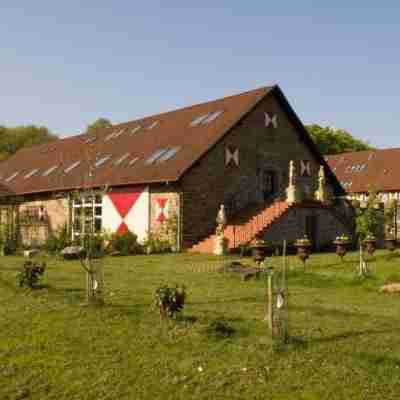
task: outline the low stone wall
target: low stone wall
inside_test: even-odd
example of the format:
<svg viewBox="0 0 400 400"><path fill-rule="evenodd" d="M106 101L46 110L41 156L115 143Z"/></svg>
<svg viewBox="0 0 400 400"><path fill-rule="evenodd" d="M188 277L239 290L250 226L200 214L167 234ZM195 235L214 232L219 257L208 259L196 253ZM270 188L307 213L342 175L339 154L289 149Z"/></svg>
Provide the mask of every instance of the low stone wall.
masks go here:
<svg viewBox="0 0 400 400"><path fill-rule="evenodd" d="M283 240L286 240L288 243L293 242L301 236L307 233L307 217L314 218L315 223L314 238L310 238L316 250L321 250L331 247L334 239L339 235L344 233L352 238L352 231L346 226L327 208L305 207L298 206L292 209L269 229L267 231L264 237L265 240L276 245L282 245Z"/></svg>

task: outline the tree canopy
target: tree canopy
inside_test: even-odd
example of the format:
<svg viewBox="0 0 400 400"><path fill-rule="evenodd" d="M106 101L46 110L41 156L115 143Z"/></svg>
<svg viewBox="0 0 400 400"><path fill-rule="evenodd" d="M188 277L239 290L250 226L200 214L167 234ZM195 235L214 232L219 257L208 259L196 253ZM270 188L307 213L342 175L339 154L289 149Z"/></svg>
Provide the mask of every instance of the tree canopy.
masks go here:
<svg viewBox="0 0 400 400"><path fill-rule="evenodd" d="M322 127L316 124L312 124L305 127L311 136L320 152L324 155L331 154L340 154L340 153L357 151L368 150L372 148L368 143L354 137L348 131L341 129L336 129L329 127Z"/></svg>
<svg viewBox="0 0 400 400"><path fill-rule="evenodd" d="M50 132L48 128L42 126L28 125L24 126L10 127L0 126L0 161L5 159L12 155L22 148L57 140L59 138Z"/></svg>
<svg viewBox="0 0 400 400"><path fill-rule="evenodd" d="M98 118L97 120L87 126L87 129L88 133L95 133L96 130L106 128L113 126L112 125L111 121L105 118Z"/></svg>

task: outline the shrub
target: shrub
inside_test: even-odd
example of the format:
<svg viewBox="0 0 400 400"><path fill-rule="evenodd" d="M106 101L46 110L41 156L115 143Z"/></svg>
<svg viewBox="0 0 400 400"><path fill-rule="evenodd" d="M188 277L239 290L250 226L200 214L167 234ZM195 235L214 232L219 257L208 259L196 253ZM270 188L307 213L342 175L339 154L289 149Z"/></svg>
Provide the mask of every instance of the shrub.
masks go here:
<svg viewBox="0 0 400 400"><path fill-rule="evenodd" d="M206 332L208 336L209 337L213 339L224 339L230 337L235 333L235 329L228 324L226 320L222 319L217 319L213 321L212 321L210 325L207 327Z"/></svg>
<svg viewBox="0 0 400 400"><path fill-rule="evenodd" d="M17 241L14 239L9 238L5 240L4 243L3 247L4 255L12 255L16 253L17 251L18 246L17 245Z"/></svg>
<svg viewBox="0 0 400 400"><path fill-rule="evenodd" d="M161 233L149 233L147 239L144 241L143 246L146 250L148 254L157 253L163 253L170 252L172 251L171 242L167 239L165 239Z"/></svg>
<svg viewBox="0 0 400 400"><path fill-rule="evenodd" d="M157 289L155 293L154 300L154 305L159 311L162 318L174 318L178 312L179 312L183 309L186 297L186 291L185 286L179 286L177 285L173 288L166 286L162 286Z"/></svg>
<svg viewBox="0 0 400 400"><path fill-rule="evenodd" d="M39 281L41 276L44 274L46 266L45 263L40 263L29 260L24 262L24 263L20 271L17 275L18 282L20 287L25 286L32 288L36 286Z"/></svg>
<svg viewBox="0 0 400 400"><path fill-rule="evenodd" d="M122 234L115 233L111 236L109 244L109 250L120 253L121 255L125 255L138 254L142 253L142 249L141 245L137 242L137 235L129 231Z"/></svg>
<svg viewBox="0 0 400 400"><path fill-rule="evenodd" d="M46 241L44 246L45 250L51 254L57 254L61 252L64 248L70 245L71 245L71 239L70 239L67 225L65 223L58 231L53 234L50 235Z"/></svg>

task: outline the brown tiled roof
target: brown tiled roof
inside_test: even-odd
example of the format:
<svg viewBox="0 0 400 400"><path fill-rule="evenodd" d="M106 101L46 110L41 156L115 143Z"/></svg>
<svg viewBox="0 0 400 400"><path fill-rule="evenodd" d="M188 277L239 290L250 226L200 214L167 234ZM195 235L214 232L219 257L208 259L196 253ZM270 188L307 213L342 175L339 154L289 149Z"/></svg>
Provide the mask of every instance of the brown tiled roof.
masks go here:
<svg viewBox="0 0 400 400"><path fill-rule="evenodd" d="M108 184L112 186L176 181L238 122L266 96L273 92L286 109L302 136L302 140L309 146L321 164L326 165L325 161L317 151L307 133L278 86L262 88L213 101L113 126L96 132L96 139L91 143L86 143L94 135L83 134L67 138L48 144L23 149L5 162L0 164L0 184L4 185L8 191L19 195L24 194L75 189L88 184L87 178L89 166L94 164L95 160L107 155L111 155L110 159L94 170L91 185L95 187ZM144 162L156 151L165 148L180 148L177 154L167 161L148 165ZM224 112L210 123L191 126L192 121L197 117L220 110ZM67 174L63 171L78 160L82 162ZM335 183L339 191L342 190L333 175L328 170L328 174ZM47 176L41 175L54 166L59 167ZM128 154L119 166L114 165L115 161ZM6 182L17 171L18 176ZM132 165L128 164L135 158L139 159ZM116 136L107 140L113 132ZM39 172L33 173L36 168Z"/></svg>
<svg viewBox="0 0 400 400"><path fill-rule="evenodd" d="M400 191L399 167L400 165L400 148L391 148L393 149L373 150L347 153L336 155L328 156L327 161L333 171L341 182L347 192L359 193L368 192L372 187L379 191Z"/></svg>

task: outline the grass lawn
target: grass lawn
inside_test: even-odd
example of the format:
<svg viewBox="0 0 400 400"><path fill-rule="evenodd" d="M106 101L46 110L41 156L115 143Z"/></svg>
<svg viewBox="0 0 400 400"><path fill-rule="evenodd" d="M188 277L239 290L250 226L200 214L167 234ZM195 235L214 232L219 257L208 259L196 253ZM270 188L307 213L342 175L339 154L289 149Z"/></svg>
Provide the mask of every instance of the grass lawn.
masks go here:
<svg viewBox="0 0 400 400"><path fill-rule="evenodd" d="M357 253L348 254L342 265L334 254L312 255L305 273L296 258L289 258L291 270L288 275L290 298L290 327L291 343L287 351L277 354L272 352L272 344L263 321L265 286L263 281L243 281L215 272L222 260L212 256L196 256L188 254L110 258L104 260L106 295L104 308L92 309L80 306L84 301L84 273L77 262L62 262L49 258L44 288L35 290L19 289L16 284L15 274L23 259L16 257L0 257L0 399L80 399L296 399L397 399L400 395L400 295L381 294L378 290L388 276L400 271L400 260L381 250L371 264L372 276L362 280L355 277ZM170 325L161 323L157 312L151 308L153 293L163 283L184 283L188 290L188 301L181 320ZM236 330L232 336L224 339L210 336L207 329L217 318L223 318ZM279 266L282 259L274 257L273 262Z"/></svg>

